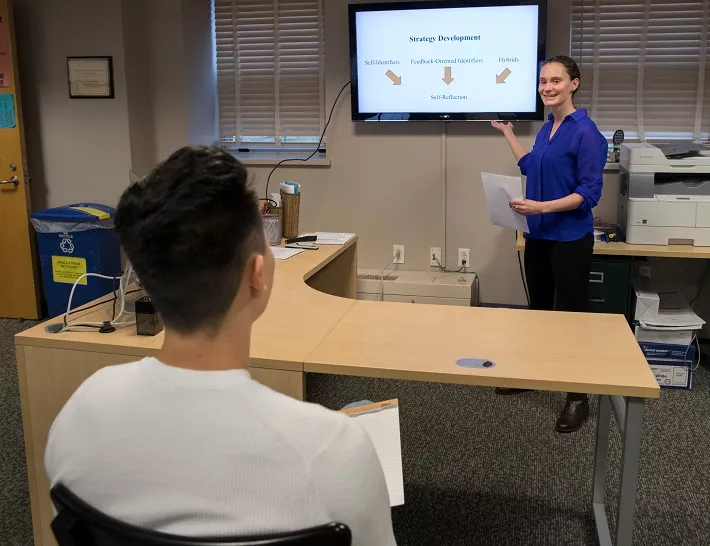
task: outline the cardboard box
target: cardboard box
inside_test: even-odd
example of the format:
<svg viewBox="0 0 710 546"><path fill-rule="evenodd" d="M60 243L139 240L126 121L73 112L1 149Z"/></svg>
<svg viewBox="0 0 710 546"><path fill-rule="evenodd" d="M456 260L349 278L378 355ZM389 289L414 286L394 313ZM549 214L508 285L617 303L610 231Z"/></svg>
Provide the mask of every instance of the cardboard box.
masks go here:
<svg viewBox="0 0 710 546"><path fill-rule="evenodd" d="M688 390L692 389L692 367L681 362L667 361L649 360L649 364L661 388Z"/></svg>
<svg viewBox="0 0 710 546"><path fill-rule="evenodd" d="M670 360L688 363L694 361L696 350L695 345L691 344L690 345L668 344L658 343L638 342L645 356L650 360Z"/></svg>
<svg viewBox="0 0 710 546"><path fill-rule="evenodd" d="M657 291L651 289L650 282L646 279L634 279L632 282L636 297L634 313L634 320L643 320L654 319L658 317L660 304L660 297Z"/></svg>

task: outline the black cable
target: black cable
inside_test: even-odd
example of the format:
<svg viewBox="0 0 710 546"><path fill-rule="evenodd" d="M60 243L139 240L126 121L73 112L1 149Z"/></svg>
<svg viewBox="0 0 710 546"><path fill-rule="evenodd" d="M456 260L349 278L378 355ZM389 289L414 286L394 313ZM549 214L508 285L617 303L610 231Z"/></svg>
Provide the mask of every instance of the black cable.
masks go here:
<svg viewBox="0 0 710 546"><path fill-rule="evenodd" d="M526 280L524 275L524 271L522 263L521 255L520 251L517 251L519 266L521 278L526 297L527 303L530 308L530 300ZM516 240L516 246L517 244L517 231L515 232Z"/></svg>
<svg viewBox="0 0 710 546"><path fill-rule="evenodd" d="M82 311L86 311L107 303L111 302L111 299L106 299L99 302L92 304L91 306L78 308L65 315L65 326L66 324L66 316L72 315L78 312ZM135 289L124 293L127 295L138 292L142 291L144 289Z"/></svg>
<svg viewBox="0 0 710 546"><path fill-rule="evenodd" d="M710 263L707 269L700 282L699 285L698 291L694 297L690 302L691 309L695 303L698 299L702 293L703 289L710 274Z"/></svg>
<svg viewBox="0 0 710 546"><path fill-rule="evenodd" d="M117 294L115 284L116 280L114 276L113 283L114 290L113 293L114 298L113 296L112 315L112 319L110 320L115 320L116 316L116 308ZM119 284L120 286L120 281Z"/></svg>
<svg viewBox="0 0 710 546"><path fill-rule="evenodd" d="M457 270L449 270L444 267L439 260L439 259L434 256L434 260L437 262L439 269L443 272L448 273L452 273L459 274L457 273L468 274L472 274L478 277L477 272L473 271L463 271L468 268L464 264Z"/></svg>
<svg viewBox="0 0 710 546"><path fill-rule="evenodd" d="M310 160L320 149L323 140L327 129L338 101L343 92L352 81L348 81L341 89L332 105L328 118L319 140L318 144L313 152L306 158L294 158L282 160L275 165L268 175L267 180L265 194L266 198L268 198L268 190L271 176L280 165L287 162L297 161L306 162Z"/></svg>

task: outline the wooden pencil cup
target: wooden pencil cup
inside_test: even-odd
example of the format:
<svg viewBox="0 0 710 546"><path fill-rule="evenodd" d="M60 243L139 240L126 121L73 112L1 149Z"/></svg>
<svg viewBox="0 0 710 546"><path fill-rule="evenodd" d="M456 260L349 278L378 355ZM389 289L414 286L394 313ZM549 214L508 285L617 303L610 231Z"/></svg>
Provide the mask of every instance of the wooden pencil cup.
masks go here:
<svg viewBox="0 0 710 546"><path fill-rule="evenodd" d="M281 191L281 195L283 210L283 237L288 238L298 237L299 233L299 222L300 200L300 194L287 194Z"/></svg>

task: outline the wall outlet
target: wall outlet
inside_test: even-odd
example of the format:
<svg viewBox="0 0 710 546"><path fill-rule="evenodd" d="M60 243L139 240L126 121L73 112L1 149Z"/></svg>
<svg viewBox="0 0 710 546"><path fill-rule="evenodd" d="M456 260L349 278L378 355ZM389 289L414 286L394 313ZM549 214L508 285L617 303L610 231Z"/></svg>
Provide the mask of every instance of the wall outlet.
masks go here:
<svg viewBox="0 0 710 546"><path fill-rule="evenodd" d="M441 247L430 247L430 251L429 255L430 261L430 265L435 267L444 266L441 262L442 258L442 251Z"/></svg>
<svg viewBox="0 0 710 546"><path fill-rule="evenodd" d="M404 253L404 245L393 245L393 259L394 257L393 263L398 264L405 264Z"/></svg>
<svg viewBox="0 0 710 546"><path fill-rule="evenodd" d="M464 260L465 262L465 267L469 268L471 267L470 258L470 249L466 248L458 248L458 267L460 268L464 266Z"/></svg>

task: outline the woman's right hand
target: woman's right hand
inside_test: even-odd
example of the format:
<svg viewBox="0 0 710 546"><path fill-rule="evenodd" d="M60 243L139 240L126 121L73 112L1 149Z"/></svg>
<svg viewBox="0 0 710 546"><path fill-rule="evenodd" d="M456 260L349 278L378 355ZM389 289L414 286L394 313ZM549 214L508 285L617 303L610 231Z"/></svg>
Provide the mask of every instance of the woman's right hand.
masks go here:
<svg viewBox="0 0 710 546"><path fill-rule="evenodd" d="M510 122L491 121L491 126L502 133L505 134L509 132L512 133L514 128L513 124Z"/></svg>

